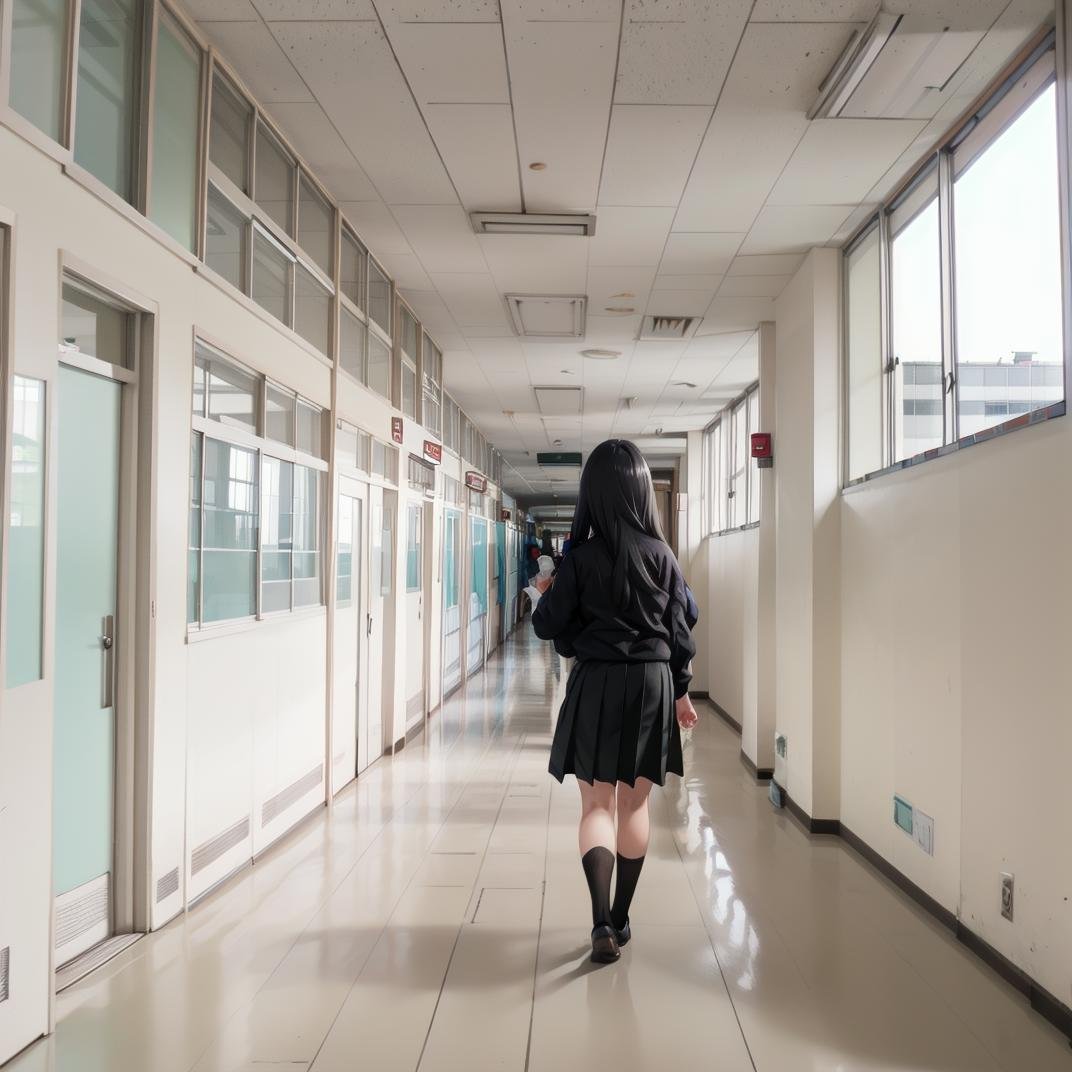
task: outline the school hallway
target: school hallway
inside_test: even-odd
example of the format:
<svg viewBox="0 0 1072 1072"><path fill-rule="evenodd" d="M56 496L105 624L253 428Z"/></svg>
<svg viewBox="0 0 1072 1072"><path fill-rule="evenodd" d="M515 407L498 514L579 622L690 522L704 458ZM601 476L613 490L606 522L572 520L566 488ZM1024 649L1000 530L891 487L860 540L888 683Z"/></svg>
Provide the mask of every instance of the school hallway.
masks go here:
<svg viewBox="0 0 1072 1072"><path fill-rule="evenodd" d="M691 1069L772 1072L893 1069L1034 1072L1072 1068L1069 1042L976 957L836 838L808 835L787 812L777 812L739 759L739 738L706 704L686 753L686 778L652 794L653 840L632 912L634 938L613 966L589 963L589 899L575 849L578 797L571 778L561 787L545 773L555 681L554 655L525 624L432 718L426 734L374 764L334 801L247 869L162 930L148 935L58 996L56 1030L11 1062L10 1072L266 1072L272 1070L434 1072Z"/></svg>

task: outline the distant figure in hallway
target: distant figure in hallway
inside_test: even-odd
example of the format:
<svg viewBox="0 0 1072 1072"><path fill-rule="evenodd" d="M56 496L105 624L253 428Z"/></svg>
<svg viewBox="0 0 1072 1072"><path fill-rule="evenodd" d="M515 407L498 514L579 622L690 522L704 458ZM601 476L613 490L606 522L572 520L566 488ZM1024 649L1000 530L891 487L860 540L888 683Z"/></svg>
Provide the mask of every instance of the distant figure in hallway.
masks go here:
<svg viewBox="0 0 1072 1072"><path fill-rule="evenodd" d="M592 961L607 963L617 960L630 937L629 909L649 843L648 797L653 784L663 785L667 773L683 774L680 728L692 728L698 717L688 695L694 649L687 618L688 596L680 568L661 531L650 470L636 445L625 440L607 440L593 450L582 473L569 553L555 577L533 581L543 594L532 616L536 636L554 641L558 654L575 657L552 743L549 770L560 782L569 772L576 775L582 800L578 846L593 905ZM610 885L616 862L618 872L612 901Z"/></svg>
<svg viewBox="0 0 1072 1072"><path fill-rule="evenodd" d="M562 545L561 555L564 558L572 548L572 532L566 534L566 536Z"/></svg>

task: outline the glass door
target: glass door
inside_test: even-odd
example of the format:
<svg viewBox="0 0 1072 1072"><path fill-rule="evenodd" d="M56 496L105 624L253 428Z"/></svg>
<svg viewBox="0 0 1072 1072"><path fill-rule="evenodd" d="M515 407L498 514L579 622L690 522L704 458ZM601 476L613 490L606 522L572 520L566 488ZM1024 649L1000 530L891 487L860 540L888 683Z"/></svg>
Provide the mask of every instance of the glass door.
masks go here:
<svg viewBox="0 0 1072 1072"><path fill-rule="evenodd" d="M58 383L57 546L54 701L53 873L56 902L56 963L64 964L113 933L116 748L115 645L122 632L117 617L121 405L122 383L61 364Z"/></svg>
<svg viewBox="0 0 1072 1072"><path fill-rule="evenodd" d="M486 627L488 608L488 558L487 523L483 518L471 517L470 522L470 585L467 627L467 656L466 667L467 673L473 673L481 667L484 661L486 649Z"/></svg>
<svg viewBox="0 0 1072 1072"><path fill-rule="evenodd" d="M370 486L368 498L369 582L365 629L367 656L367 721L368 762L372 762L383 754L384 704L391 702L391 691L384 689L385 661L391 654L391 646L385 642L393 630L394 619L390 609L393 586L394 511L395 495L379 486Z"/></svg>
<svg viewBox="0 0 1072 1072"><path fill-rule="evenodd" d="M405 677L406 685L406 727L408 731L420 725L424 717L424 639L423 616L424 532L424 507L422 503L410 501L406 508L406 591L405 595L406 637Z"/></svg>
<svg viewBox="0 0 1072 1072"><path fill-rule="evenodd" d="M338 498L335 593L336 607L334 627L332 724L333 728L333 792L337 792L365 768L375 756L369 742L366 697L367 668L366 619L366 594L364 580L364 529L367 493L364 488L345 480Z"/></svg>
<svg viewBox="0 0 1072 1072"><path fill-rule="evenodd" d="M460 684L462 679L461 648L461 612L460 601L461 579L461 515L458 511L447 509L444 514L443 563L443 618L442 622L443 640L443 693L444 697Z"/></svg>

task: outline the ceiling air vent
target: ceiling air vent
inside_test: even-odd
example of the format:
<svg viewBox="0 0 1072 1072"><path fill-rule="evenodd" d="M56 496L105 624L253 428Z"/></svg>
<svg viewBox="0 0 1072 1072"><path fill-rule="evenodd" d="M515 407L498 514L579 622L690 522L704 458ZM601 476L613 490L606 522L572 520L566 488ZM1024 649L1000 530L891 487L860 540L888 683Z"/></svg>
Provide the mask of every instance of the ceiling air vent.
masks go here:
<svg viewBox="0 0 1072 1072"><path fill-rule="evenodd" d="M678 315L647 315L643 319L639 336L639 340L656 340L688 338L694 333L702 319L701 317Z"/></svg>
<svg viewBox="0 0 1072 1072"><path fill-rule="evenodd" d="M545 386L534 386L534 391L539 411L543 416L552 417L578 415L582 412L583 396L583 389L579 387Z"/></svg>
<svg viewBox="0 0 1072 1072"><path fill-rule="evenodd" d="M525 295L507 294L506 298L515 329L519 335L531 337L583 337L585 330L587 297L583 295Z"/></svg>
<svg viewBox="0 0 1072 1072"><path fill-rule="evenodd" d="M594 236L596 217L588 214L501 213L493 212L473 212L470 217L475 232L479 234L511 234L556 235L589 237Z"/></svg>

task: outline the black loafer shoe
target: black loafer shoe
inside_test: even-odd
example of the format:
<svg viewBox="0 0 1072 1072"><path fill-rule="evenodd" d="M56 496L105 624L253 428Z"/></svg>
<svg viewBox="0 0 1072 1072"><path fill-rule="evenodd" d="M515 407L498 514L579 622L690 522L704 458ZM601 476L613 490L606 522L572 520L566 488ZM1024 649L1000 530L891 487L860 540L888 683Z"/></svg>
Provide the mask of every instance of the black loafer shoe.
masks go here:
<svg viewBox="0 0 1072 1072"><path fill-rule="evenodd" d="M615 928L616 936L619 947L623 946L629 942L631 938L631 932L630 923L628 917L622 928Z"/></svg>
<svg viewBox="0 0 1072 1072"><path fill-rule="evenodd" d="M619 945L616 932L612 925L600 924L592 929L592 948L591 961L597 963L612 963L620 958Z"/></svg>

